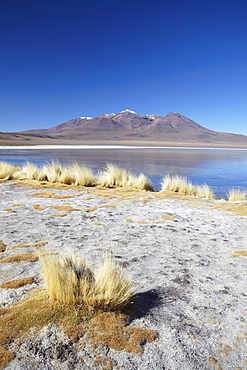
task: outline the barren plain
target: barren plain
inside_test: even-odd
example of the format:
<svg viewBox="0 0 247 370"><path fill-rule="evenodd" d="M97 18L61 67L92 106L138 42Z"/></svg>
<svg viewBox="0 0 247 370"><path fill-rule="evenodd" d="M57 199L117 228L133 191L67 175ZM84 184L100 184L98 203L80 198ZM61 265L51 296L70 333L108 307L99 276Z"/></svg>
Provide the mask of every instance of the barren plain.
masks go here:
<svg viewBox="0 0 247 370"><path fill-rule="evenodd" d="M41 274L41 265L35 254L38 249L58 253L69 251L84 257L91 266L96 265L105 252L111 252L119 264L123 266L135 286L136 294L129 310L129 330L119 328L117 315L115 324L120 332L115 338L116 328L109 333L106 328L98 327L93 338L87 325L79 324L76 338L61 326L51 323L39 329L34 325L28 333L7 339L0 335L2 352L11 354L4 368L9 370L26 369L138 369L142 370L177 369L236 369L247 369L247 295L246 288L247 254L247 203L233 203L221 200L202 200L195 198L178 199L161 193L130 191L117 189L77 188L66 186L50 188L19 185L11 182L2 182L0 186L0 260L0 313L1 323L9 322L9 309L13 313L26 298L45 286ZM134 328L143 334L147 330L151 337L143 337L137 344L129 332L134 333ZM120 346L116 344L122 334L129 343ZM27 283L17 288L12 282L21 280ZM27 321L31 318L32 312L27 312Z"/></svg>

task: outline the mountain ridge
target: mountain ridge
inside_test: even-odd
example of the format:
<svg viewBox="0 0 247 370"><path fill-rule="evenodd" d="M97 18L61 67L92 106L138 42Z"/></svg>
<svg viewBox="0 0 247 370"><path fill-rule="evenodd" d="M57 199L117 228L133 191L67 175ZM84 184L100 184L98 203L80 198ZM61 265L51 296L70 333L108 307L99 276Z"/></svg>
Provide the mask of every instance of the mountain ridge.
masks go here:
<svg viewBox="0 0 247 370"><path fill-rule="evenodd" d="M96 117L78 117L46 129L41 129L29 130L12 133L17 141L19 136L30 141L37 139L45 141L48 140L56 142L57 141L65 142L72 141L76 143L84 141L118 142L127 141L167 143L194 143L211 145L212 144L225 144L242 145L247 146L247 136L210 130L188 118L178 113L171 112L164 116L153 114L141 116L133 111L127 109L116 114L114 113L103 113ZM9 133L0 133L0 140L5 135L12 135Z"/></svg>

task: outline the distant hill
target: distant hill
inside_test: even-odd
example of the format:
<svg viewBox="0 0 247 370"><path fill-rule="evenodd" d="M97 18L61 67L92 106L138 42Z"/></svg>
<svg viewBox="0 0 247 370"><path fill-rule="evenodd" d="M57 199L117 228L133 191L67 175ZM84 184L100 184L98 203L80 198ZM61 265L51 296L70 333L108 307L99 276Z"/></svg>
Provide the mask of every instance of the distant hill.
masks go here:
<svg viewBox="0 0 247 370"><path fill-rule="evenodd" d="M91 143L99 142L134 143L157 143L157 145L183 145L220 146L247 147L247 136L235 134L212 131L177 113L169 113L163 117L155 114L140 116L137 113L127 109L117 114L102 114L95 118L87 117L83 117L72 119L66 122L47 129L29 130L16 133L0 133L0 143L6 140L11 140L12 137L13 142L29 142L33 144L38 143L49 143L58 144L67 143L79 144L93 142Z"/></svg>

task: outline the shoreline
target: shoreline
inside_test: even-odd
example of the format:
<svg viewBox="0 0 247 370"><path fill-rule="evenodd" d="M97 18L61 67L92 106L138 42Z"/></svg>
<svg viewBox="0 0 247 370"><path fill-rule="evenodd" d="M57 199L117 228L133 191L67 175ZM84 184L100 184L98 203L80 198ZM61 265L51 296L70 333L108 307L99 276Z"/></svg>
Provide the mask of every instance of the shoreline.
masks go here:
<svg viewBox="0 0 247 370"><path fill-rule="evenodd" d="M85 150L120 150L118 149L125 150L156 149L160 150L164 149L175 150L205 150L207 151L212 150L243 151L247 151L247 148L223 147L203 147L173 146L142 146L120 145L93 145L95 144L89 145L59 145L53 144L55 145L49 145L42 144L38 145L0 145L0 150L6 150L10 149L15 150L51 150L49 149L55 150L74 149L74 150L78 149Z"/></svg>

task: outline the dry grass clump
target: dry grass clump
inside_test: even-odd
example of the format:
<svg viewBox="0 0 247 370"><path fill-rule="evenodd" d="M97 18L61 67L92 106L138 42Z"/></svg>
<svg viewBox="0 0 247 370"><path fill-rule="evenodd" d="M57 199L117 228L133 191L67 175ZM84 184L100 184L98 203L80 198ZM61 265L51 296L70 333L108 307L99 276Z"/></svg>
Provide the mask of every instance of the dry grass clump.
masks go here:
<svg viewBox="0 0 247 370"><path fill-rule="evenodd" d="M68 185L93 186L97 185L96 180L91 170L85 166L81 166L75 162L71 165L67 166L61 166L59 163L53 162L44 166L40 171L38 178L39 181L48 181L52 183L60 183Z"/></svg>
<svg viewBox="0 0 247 370"><path fill-rule="evenodd" d="M75 178L74 174L70 169L69 167L62 167L61 169L61 173L58 177L57 182L64 184L70 185L74 185L75 183Z"/></svg>
<svg viewBox="0 0 247 370"><path fill-rule="evenodd" d="M181 193L190 195L194 195L194 188L192 184L192 183L189 182L186 177L178 176L179 175L174 176L166 175L163 181L162 186L162 191L168 191Z"/></svg>
<svg viewBox="0 0 247 370"><path fill-rule="evenodd" d="M140 176L136 176L129 172L124 169L119 168L118 166L111 163L108 163L105 170L103 172L99 173L98 180L99 185L105 187L111 187L115 186L120 187L129 187L139 189L139 190L154 191L152 184L148 178L143 174L138 175Z"/></svg>
<svg viewBox="0 0 247 370"><path fill-rule="evenodd" d="M3 263L20 262L20 261L31 262L36 262L38 260L38 256L35 255L31 253L20 253L3 259L0 262Z"/></svg>
<svg viewBox="0 0 247 370"><path fill-rule="evenodd" d="M47 290L50 297L55 300L65 304L79 304L83 303L95 307L99 308L116 309L126 304L131 298L134 292L131 283L125 276L124 271L117 266L112 257L107 256L95 272L89 267L85 263L82 259L79 259L72 256L60 255L52 255L48 253L39 253L42 264L42 270Z"/></svg>
<svg viewBox="0 0 247 370"><path fill-rule="evenodd" d="M86 186L93 186L97 185L97 181L93 174L91 170L85 166L81 166L77 163L76 162L71 165L70 170L73 173L74 177L74 183L75 185Z"/></svg>
<svg viewBox="0 0 247 370"><path fill-rule="evenodd" d="M34 165L31 163L27 161L25 165L23 166L22 167L19 174L19 179L27 179L31 180L32 179L37 180L39 175L40 170Z"/></svg>
<svg viewBox="0 0 247 370"><path fill-rule="evenodd" d="M5 180L13 180L11 179L15 178L15 173L19 171L21 167L13 165L4 162L0 162L0 179Z"/></svg>
<svg viewBox="0 0 247 370"><path fill-rule="evenodd" d="M228 200L231 201L244 201L246 200L247 192L245 191L243 191L239 189L231 188L233 189L229 190L228 195Z"/></svg>
<svg viewBox="0 0 247 370"><path fill-rule="evenodd" d="M41 181L48 181L52 183L59 182L60 177L62 173L62 167L60 164L53 161L53 162L42 167L42 168L38 177L38 180Z"/></svg>
<svg viewBox="0 0 247 370"><path fill-rule="evenodd" d="M44 165L41 169L37 167L28 161L22 168L2 162L0 162L0 179L8 180L12 179L21 180L37 180L41 182L59 183L61 184L90 187L98 185L105 187L119 187L134 188L139 190L154 191L151 181L142 173L138 176L135 175L111 163L107 164L106 169L98 174L98 180L94 175L90 169L85 166L81 166L76 162L75 162L68 166L64 166L54 161L49 164Z"/></svg>
<svg viewBox="0 0 247 370"><path fill-rule="evenodd" d="M34 281L34 277L25 277L27 278L22 278L14 280L7 281L0 285L1 288L10 289L16 289L23 286L28 284L32 284Z"/></svg>
<svg viewBox="0 0 247 370"><path fill-rule="evenodd" d="M155 191L154 190L153 186L150 180L142 173L138 176L133 176L135 175L130 176L129 185L129 186L139 190L151 191Z"/></svg>
<svg viewBox="0 0 247 370"><path fill-rule="evenodd" d="M173 176L167 175L164 178L161 191L166 191L175 192L192 196L196 196L206 198L214 198L214 195L212 191L209 187L208 185L202 185L194 186L186 177L175 175L177 176Z"/></svg>
<svg viewBox="0 0 247 370"><path fill-rule="evenodd" d="M215 197L213 192L209 186L205 184L203 185L199 185L195 187L196 191L196 196L201 198L214 199Z"/></svg>

